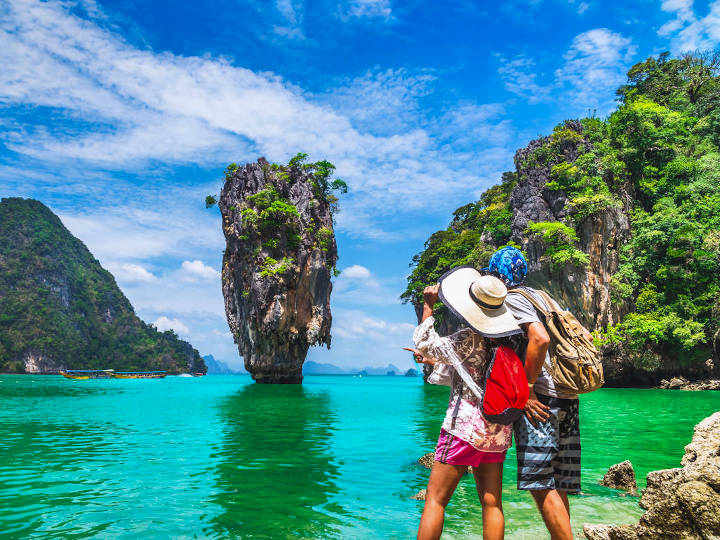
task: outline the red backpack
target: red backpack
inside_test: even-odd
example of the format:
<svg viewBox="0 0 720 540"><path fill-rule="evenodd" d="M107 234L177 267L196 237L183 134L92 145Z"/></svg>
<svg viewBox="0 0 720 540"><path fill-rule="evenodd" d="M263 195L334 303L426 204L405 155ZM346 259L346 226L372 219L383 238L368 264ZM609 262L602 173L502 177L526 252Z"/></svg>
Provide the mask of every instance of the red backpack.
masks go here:
<svg viewBox="0 0 720 540"><path fill-rule="evenodd" d="M529 396L529 390L527 378L522 364L519 358L512 348L505 346L499 346L487 368L485 376L482 409L483 414L488 421L499 424L511 424L523 414L523 410Z"/></svg>

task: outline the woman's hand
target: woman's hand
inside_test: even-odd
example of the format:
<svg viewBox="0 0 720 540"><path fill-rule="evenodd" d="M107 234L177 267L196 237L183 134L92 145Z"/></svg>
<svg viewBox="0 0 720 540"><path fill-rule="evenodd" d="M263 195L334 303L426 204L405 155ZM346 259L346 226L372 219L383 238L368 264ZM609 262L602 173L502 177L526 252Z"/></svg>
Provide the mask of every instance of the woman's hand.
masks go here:
<svg viewBox="0 0 720 540"><path fill-rule="evenodd" d="M425 287L423 294L424 302L421 320L423 322L433 314L433 308L434 304L438 301L440 284L436 284L431 286Z"/></svg>
<svg viewBox="0 0 720 540"><path fill-rule="evenodd" d="M425 304L427 304L431 307L438 301L439 297L439 291L440 285L438 282L437 284L430 286L425 287L423 293L424 300Z"/></svg>
<svg viewBox="0 0 720 540"><path fill-rule="evenodd" d="M402 348L413 353L414 359L417 363L426 364L433 366L438 362L435 359L425 356L422 352L417 349L411 348Z"/></svg>
<svg viewBox="0 0 720 540"><path fill-rule="evenodd" d="M549 407L539 401L533 388L530 388L528 400L524 408L525 415L532 425L537 427L538 422L543 422L549 419Z"/></svg>

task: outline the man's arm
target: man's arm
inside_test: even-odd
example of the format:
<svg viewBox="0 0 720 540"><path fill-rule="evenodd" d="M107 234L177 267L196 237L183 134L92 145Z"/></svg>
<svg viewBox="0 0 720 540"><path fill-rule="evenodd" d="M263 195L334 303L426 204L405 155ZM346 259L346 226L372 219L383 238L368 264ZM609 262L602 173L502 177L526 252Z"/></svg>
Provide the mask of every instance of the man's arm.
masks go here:
<svg viewBox="0 0 720 540"><path fill-rule="evenodd" d="M538 400L534 390L534 385L542 369L550 343L550 338L543 323L538 322L520 324L528 338L528 342L524 366L529 386L529 398L525 407L525 413L529 421L534 425L538 420L544 421L549 418L548 410L549 408Z"/></svg>

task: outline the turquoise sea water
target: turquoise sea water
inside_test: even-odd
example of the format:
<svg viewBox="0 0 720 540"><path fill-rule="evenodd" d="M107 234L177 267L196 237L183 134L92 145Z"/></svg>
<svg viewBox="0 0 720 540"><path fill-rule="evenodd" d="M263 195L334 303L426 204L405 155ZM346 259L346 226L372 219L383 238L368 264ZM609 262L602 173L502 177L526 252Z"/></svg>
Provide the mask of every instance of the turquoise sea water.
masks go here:
<svg viewBox="0 0 720 540"><path fill-rule="evenodd" d="M0 537L33 538L409 538L415 535L423 503L409 498L426 484L429 472L415 463L418 457L434 447L447 399L448 388L423 385L419 378L307 376L302 386L258 386L245 376L171 377L159 380L116 380L74 381L55 376L0 376ZM720 408L720 393L606 389L580 398L583 453L583 495L571 498L574 528L580 532L583 522L623 523L635 520L641 513L635 501L596 484L609 465L630 458L643 485L647 471L677 466L696 423ZM515 489L515 455L511 450L505 465L504 498L508 539L534 539L547 537L529 496ZM449 507L445 538L481 538L480 508L471 478L464 479Z"/></svg>

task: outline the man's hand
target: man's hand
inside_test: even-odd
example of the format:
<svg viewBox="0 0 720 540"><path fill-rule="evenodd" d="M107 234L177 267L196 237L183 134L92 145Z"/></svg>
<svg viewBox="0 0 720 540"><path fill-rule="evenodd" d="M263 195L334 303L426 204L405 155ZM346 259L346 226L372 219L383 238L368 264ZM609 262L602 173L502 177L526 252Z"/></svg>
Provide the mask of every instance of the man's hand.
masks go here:
<svg viewBox="0 0 720 540"><path fill-rule="evenodd" d="M440 284L439 283L434 285L425 287L423 292L424 302L431 306L435 304L438 301Z"/></svg>
<svg viewBox="0 0 720 540"><path fill-rule="evenodd" d="M425 356L422 352L417 349L411 348L402 348L413 353L414 359L417 363L426 364L433 366L438 362L435 359Z"/></svg>
<svg viewBox="0 0 720 540"><path fill-rule="evenodd" d="M543 422L549 419L549 407L539 401L533 388L530 388L528 400L524 408L525 415L532 425L537 427L538 422Z"/></svg>

